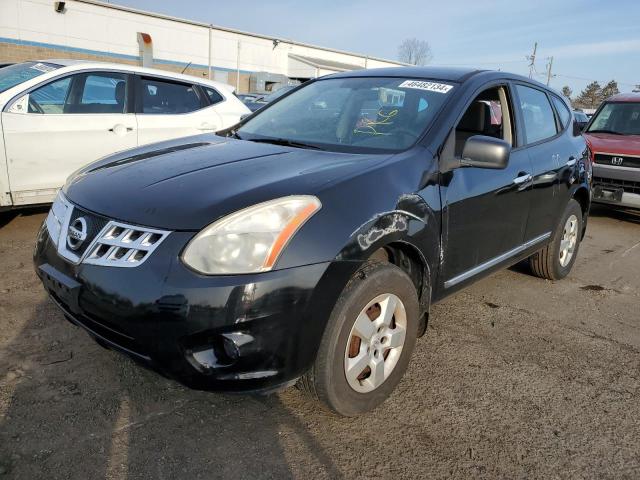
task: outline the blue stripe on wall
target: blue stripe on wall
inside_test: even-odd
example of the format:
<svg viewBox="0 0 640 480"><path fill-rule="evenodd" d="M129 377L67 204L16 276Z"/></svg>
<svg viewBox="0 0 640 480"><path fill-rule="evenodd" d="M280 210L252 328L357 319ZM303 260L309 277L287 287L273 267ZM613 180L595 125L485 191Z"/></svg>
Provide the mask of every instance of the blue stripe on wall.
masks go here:
<svg viewBox="0 0 640 480"><path fill-rule="evenodd" d="M98 56L102 56L130 60L139 60L138 56L101 51L67 46L32 41L12 39L4 37L0 37L0 42L13 44L16 45L38 47L70 52L74 52ZM189 63L154 58L154 64L172 65L184 67ZM236 72L236 69L231 69L212 65L212 70L228 72ZM188 67L198 68L208 70L208 65L191 63ZM240 69L240 74L250 74L254 71L245 70Z"/></svg>

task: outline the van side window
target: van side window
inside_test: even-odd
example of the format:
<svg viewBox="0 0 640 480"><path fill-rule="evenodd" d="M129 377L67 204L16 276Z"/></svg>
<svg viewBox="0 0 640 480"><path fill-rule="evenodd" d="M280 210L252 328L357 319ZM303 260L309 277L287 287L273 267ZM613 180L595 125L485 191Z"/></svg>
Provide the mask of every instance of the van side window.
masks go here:
<svg viewBox="0 0 640 480"><path fill-rule="evenodd" d="M516 85L517 90L520 102L520 106L523 118L526 141L528 145L554 136L558 133L556 128L556 124L553 110L546 95L543 91L521 85Z"/></svg>
<svg viewBox="0 0 640 480"><path fill-rule="evenodd" d="M141 78L142 94L142 113L147 114L178 114L191 112L201 108L202 104L193 85L168 81L146 77Z"/></svg>

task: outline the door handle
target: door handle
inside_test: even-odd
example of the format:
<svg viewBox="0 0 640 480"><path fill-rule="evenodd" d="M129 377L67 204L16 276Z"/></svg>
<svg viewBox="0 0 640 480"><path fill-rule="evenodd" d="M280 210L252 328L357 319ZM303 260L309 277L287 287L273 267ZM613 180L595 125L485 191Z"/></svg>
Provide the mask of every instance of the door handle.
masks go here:
<svg viewBox="0 0 640 480"><path fill-rule="evenodd" d="M108 131L116 134L121 136L127 134L125 133L130 132L134 130L134 128L132 127L126 127L122 124L118 124L108 129Z"/></svg>
<svg viewBox="0 0 640 480"><path fill-rule="evenodd" d="M566 166L570 167L574 166L577 162L577 160L574 156L570 157L568 161L566 162Z"/></svg>
<svg viewBox="0 0 640 480"><path fill-rule="evenodd" d="M513 183L517 185L521 185L531 181L533 178L531 174L524 174L513 179Z"/></svg>

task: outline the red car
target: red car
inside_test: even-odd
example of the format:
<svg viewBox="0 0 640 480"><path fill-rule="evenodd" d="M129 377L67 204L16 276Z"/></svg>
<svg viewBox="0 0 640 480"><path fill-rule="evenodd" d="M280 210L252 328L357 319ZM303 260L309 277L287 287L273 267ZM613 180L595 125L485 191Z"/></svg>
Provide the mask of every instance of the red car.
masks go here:
<svg viewBox="0 0 640 480"><path fill-rule="evenodd" d="M593 201L615 205L640 209L640 93L628 93L615 95L609 98L599 107L585 131L585 136L592 152L594 164L593 173Z"/></svg>

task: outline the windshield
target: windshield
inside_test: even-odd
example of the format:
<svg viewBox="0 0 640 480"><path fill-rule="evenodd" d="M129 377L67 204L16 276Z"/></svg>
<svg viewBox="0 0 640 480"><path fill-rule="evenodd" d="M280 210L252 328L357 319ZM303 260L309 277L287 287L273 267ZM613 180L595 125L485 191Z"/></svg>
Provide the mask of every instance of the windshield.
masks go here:
<svg viewBox="0 0 640 480"><path fill-rule="evenodd" d="M0 69L0 93L13 87L45 73L50 72L60 67L61 66L54 63L38 62L27 62L23 63L19 63Z"/></svg>
<svg viewBox="0 0 640 480"><path fill-rule="evenodd" d="M587 131L595 133L599 132L626 135L640 135L640 103L623 102L619 103L608 103L604 105L590 125Z"/></svg>
<svg viewBox="0 0 640 480"><path fill-rule="evenodd" d="M402 78L368 77L364 78L332 78L313 82L267 107L244 124L237 132L240 138L254 141L285 140L291 143L304 144L311 148L351 152L389 152L400 151L412 146L431 123L449 96L453 85L431 81Z"/></svg>
<svg viewBox="0 0 640 480"><path fill-rule="evenodd" d="M273 101L292 89L296 87L293 86L286 86L282 87L276 91L264 96L264 97L260 98L260 101L269 102Z"/></svg>
<svg viewBox="0 0 640 480"><path fill-rule="evenodd" d="M56 69L61 68L61 66L55 64L43 62L26 62L23 63L12 65L0 69L0 93L5 91L21 83Z"/></svg>

